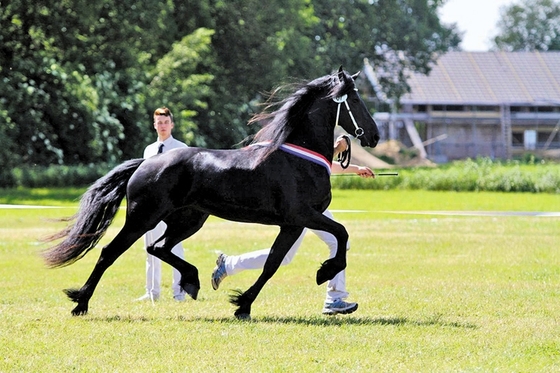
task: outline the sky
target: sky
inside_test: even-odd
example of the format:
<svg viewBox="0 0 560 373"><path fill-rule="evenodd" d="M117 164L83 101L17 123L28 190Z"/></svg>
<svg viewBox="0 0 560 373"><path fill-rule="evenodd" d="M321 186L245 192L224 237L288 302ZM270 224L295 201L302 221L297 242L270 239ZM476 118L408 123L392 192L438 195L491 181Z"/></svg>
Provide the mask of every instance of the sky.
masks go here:
<svg viewBox="0 0 560 373"><path fill-rule="evenodd" d="M505 5L509 5L520 2L513 0L448 0L446 4L440 9L440 20L444 23L456 23L460 31L464 32L463 36L463 40L460 46L466 51L488 51L492 45L491 40L497 33L497 23L500 17L499 9Z"/></svg>

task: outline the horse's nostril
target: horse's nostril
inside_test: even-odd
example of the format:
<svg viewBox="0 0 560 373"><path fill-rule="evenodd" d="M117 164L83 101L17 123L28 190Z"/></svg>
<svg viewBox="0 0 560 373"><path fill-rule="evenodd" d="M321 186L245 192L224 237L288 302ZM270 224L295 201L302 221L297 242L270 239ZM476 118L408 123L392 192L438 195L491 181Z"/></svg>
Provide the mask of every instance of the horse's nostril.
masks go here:
<svg viewBox="0 0 560 373"><path fill-rule="evenodd" d="M380 138L379 134L375 134L373 137L373 142L371 147L374 148L376 147L380 139Z"/></svg>

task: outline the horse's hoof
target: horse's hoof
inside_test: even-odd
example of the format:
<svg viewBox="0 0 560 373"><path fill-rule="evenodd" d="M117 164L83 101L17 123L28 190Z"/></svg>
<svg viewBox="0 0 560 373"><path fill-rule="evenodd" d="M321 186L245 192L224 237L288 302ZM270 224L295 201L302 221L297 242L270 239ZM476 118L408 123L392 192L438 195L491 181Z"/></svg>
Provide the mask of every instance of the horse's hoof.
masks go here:
<svg viewBox="0 0 560 373"><path fill-rule="evenodd" d="M184 291L194 300L196 300L198 295L199 289L200 288L196 286L191 284L186 284L183 288Z"/></svg>
<svg viewBox="0 0 560 373"><path fill-rule="evenodd" d="M239 313L241 314L236 314L235 316L238 320L245 321L251 321L251 317L250 314L246 313Z"/></svg>
<svg viewBox="0 0 560 373"><path fill-rule="evenodd" d="M88 310L86 307L85 309L79 306L75 308L71 311L72 316L79 316L86 315L88 311Z"/></svg>
<svg viewBox="0 0 560 373"><path fill-rule="evenodd" d="M332 258L323 263L317 272L316 279L317 285L320 285L327 281L331 280L341 271L347 266L345 264L341 266L334 262Z"/></svg>
<svg viewBox="0 0 560 373"><path fill-rule="evenodd" d="M322 267L317 271L316 277L316 281L317 285L320 285L329 280L333 278L326 273L325 274L326 270Z"/></svg>

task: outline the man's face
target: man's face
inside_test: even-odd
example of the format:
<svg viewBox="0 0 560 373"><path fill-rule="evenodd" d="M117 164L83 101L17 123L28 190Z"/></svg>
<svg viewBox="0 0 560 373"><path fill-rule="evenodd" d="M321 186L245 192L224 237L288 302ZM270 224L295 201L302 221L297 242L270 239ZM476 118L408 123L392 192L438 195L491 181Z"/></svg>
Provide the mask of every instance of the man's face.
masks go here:
<svg viewBox="0 0 560 373"><path fill-rule="evenodd" d="M155 115L154 118L154 127L158 133L158 137L160 140L164 140L168 138L171 134L174 124L170 116L160 115Z"/></svg>

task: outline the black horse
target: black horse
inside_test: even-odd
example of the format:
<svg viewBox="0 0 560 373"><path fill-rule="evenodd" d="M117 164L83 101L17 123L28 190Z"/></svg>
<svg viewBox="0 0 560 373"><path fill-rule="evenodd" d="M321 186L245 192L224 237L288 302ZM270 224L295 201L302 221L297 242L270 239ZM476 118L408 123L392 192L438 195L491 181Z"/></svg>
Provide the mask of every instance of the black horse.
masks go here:
<svg viewBox="0 0 560 373"><path fill-rule="evenodd" d="M105 270L141 236L163 220L167 225L166 231L147 251L177 269L181 274L181 287L195 300L200 288L197 268L171 253L173 246L199 231L210 214L229 220L280 226L280 232L276 238L262 273L253 286L245 292L232 296L230 301L237 306L235 317L249 320L252 304L265 284L275 273L285 255L305 227L331 232L338 240L338 254L323 263L316 273L317 285L327 281L346 267L346 247L348 236L345 227L321 214L331 202L330 165L333 154L334 127L338 124L361 140L361 146L375 147L379 139L377 126L357 92L354 77L340 68L337 73L319 78L300 86L287 98L276 104L271 104L262 113L255 116L251 121L267 123L255 136L251 145L237 150L212 150L193 147L173 150L151 158L126 161L95 182L82 196L79 210L68 227L49 239L64 239L43 253L46 263L52 267L61 267L77 261L96 245L111 223L123 198L127 197L126 221L123 227L113 240L101 250L100 256L90 276L81 289L68 289L64 292L78 305L72 311L73 315L87 314L89 301Z"/></svg>

